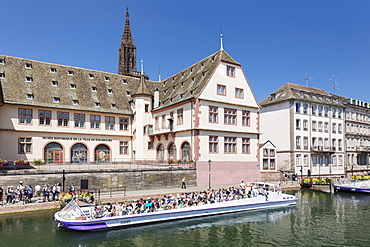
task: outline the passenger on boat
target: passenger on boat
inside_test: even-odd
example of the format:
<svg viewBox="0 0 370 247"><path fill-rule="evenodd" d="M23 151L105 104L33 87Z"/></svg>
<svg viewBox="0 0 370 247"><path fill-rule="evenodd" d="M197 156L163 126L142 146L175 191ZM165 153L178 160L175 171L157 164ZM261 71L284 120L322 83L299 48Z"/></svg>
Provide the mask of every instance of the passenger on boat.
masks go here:
<svg viewBox="0 0 370 247"><path fill-rule="evenodd" d="M118 216L145 213L156 212L173 209L180 208L203 205L222 202L242 199L260 196L264 196L268 201L269 197L269 191L261 186L253 185L249 190L246 188L238 188L230 187L226 189L211 190L196 192L191 192L179 194L177 196L169 195L165 195L161 198L156 199L152 198L136 200L132 202L119 203L114 205L110 203L101 207L95 207L93 215L93 218Z"/></svg>

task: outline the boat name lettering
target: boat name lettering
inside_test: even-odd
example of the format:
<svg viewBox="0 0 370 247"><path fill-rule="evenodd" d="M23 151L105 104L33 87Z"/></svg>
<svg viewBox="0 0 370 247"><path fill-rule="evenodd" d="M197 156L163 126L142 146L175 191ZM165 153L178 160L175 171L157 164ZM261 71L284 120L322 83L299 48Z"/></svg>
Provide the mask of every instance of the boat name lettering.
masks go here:
<svg viewBox="0 0 370 247"><path fill-rule="evenodd" d="M120 224L127 224L131 222L130 220L126 220L124 221L120 221Z"/></svg>

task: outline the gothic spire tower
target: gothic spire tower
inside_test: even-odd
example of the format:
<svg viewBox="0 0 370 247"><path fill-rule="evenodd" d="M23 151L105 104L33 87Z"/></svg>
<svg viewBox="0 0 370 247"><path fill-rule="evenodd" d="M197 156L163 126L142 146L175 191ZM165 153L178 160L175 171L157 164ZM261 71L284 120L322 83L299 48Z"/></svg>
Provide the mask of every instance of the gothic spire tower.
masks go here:
<svg viewBox="0 0 370 247"><path fill-rule="evenodd" d="M119 59L118 74L125 75L135 76L137 74L136 69L136 46L134 46L130 25L128 7L126 9L126 17L124 31L122 36L121 47L120 49L119 47Z"/></svg>

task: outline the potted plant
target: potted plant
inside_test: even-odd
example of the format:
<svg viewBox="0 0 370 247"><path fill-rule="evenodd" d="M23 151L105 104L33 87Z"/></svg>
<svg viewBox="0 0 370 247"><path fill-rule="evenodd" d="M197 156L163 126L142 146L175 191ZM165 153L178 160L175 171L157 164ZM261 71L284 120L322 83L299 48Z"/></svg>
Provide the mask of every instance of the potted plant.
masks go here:
<svg viewBox="0 0 370 247"><path fill-rule="evenodd" d="M35 159L35 161L34 159L32 163L35 165L41 165L45 163L44 160L39 159Z"/></svg>
<svg viewBox="0 0 370 247"><path fill-rule="evenodd" d="M179 159L176 161L178 165L182 164L183 161L180 159Z"/></svg>
<svg viewBox="0 0 370 247"><path fill-rule="evenodd" d="M63 192L59 194L59 200L61 208L63 208L67 203L73 199L73 195L71 193Z"/></svg>
<svg viewBox="0 0 370 247"><path fill-rule="evenodd" d="M174 160L172 159L168 159L167 161L168 165L170 165L174 163Z"/></svg>
<svg viewBox="0 0 370 247"><path fill-rule="evenodd" d="M0 158L0 167L3 167L9 163L7 160L4 160Z"/></svg>
<svg viewBox="0 0 370 247"><path fill-rule="evenodd" d="M263 166L263 170L268 170L268 166L264 165L266 166Z"/></svg>
<svg viewBox="0 0 370 247"><path fill-rule="evenodd" d="M17 166L24 166L29 164L29 161L28 160L18 159L14 161L14 165Z"/></svg>

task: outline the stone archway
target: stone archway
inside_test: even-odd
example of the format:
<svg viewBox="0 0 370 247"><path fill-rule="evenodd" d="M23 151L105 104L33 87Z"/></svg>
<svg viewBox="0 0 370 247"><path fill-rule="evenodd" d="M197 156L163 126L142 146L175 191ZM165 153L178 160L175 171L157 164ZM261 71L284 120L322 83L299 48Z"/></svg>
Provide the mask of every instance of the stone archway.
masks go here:
<svg viewBox="0 0 370 247"><path fill-rule="evenodd" d="M87 147L83 144L82 143L78 143L74 145L73 145L71 149L71 162L74 163L87 163L88 159L87 160L88 151Z"/></svg>
<svg viewBox="0 0 370 247"><path fill-rule="evenodd" d="M103 144L99 144L95 149L95 156L94 161L97 163L106 163L110 162L110 149L107 145Z"/></svg>
<svg viewBox="0 0 370 247"><path fill-rule="evenodd" d="M60 144L55 142L50 142L52 143L47 144L44 149L44 157L45 163L63 163L63 157L64 151L63 153L63 148Z"/></svg>

